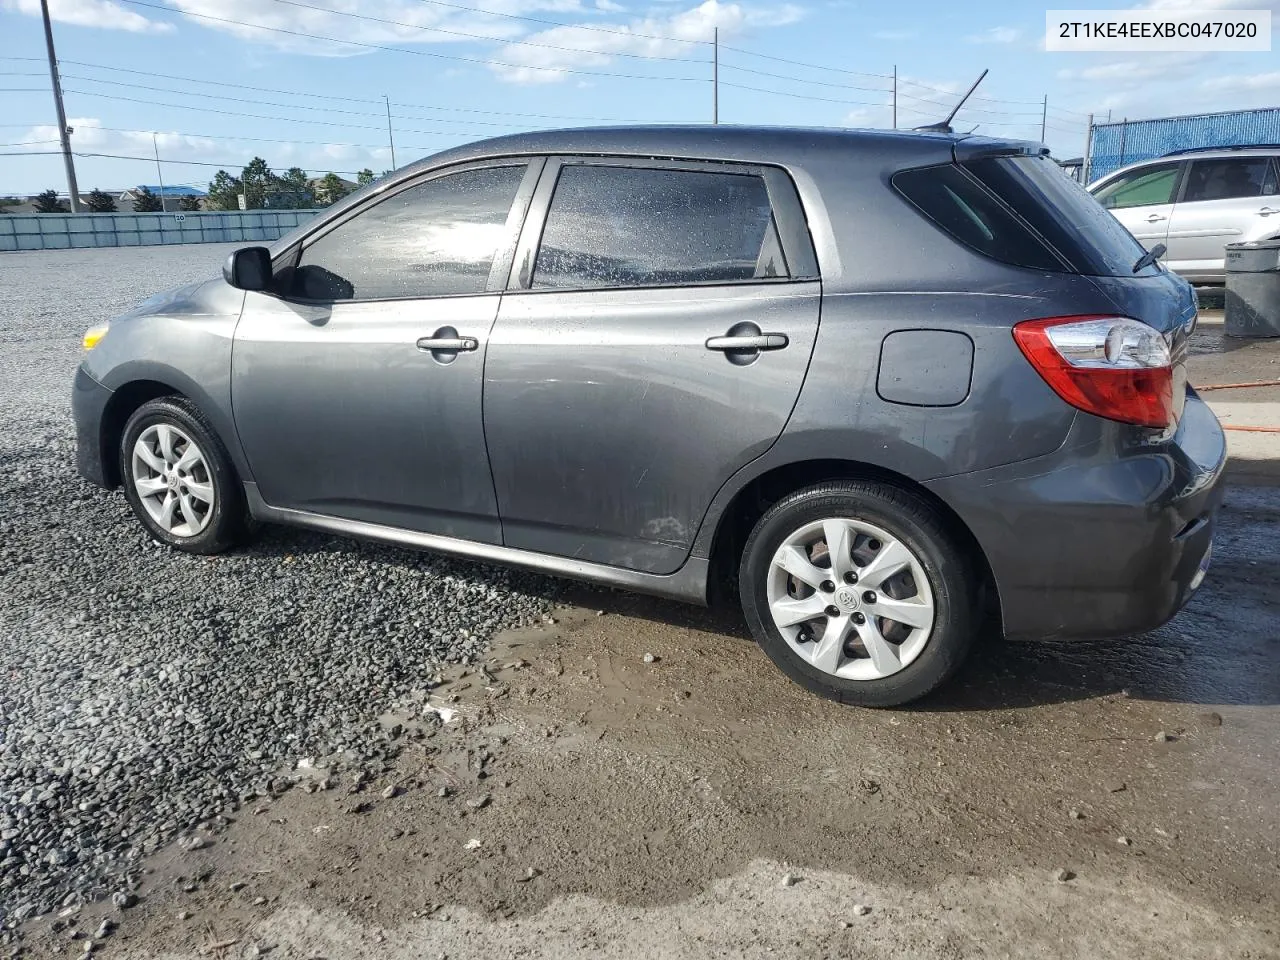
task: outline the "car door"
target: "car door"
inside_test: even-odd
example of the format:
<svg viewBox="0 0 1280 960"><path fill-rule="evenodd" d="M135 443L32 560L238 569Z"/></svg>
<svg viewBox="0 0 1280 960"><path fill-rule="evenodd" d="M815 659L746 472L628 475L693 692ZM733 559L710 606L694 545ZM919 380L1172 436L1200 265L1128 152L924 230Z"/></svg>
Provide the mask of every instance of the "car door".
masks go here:
<svg viewBox="0 0 1280 960"><path fill-rule="evenodd" d="M713 495L735 471L773 445L790 415L805 375L818 325L820 293L816 262L795 188L782 170L724 164L553 157L547 163L522 234L513 277L490 338L484 385L484 423L506 545L663 575L682 566Z"/></svg>
<svg viewBox="0 0 1280 960"><path fill-rule="evenodd" d="M300 247L277 259L273 293L248 293L233 347L232 396L237 430L261 497L270 505L491 543L501 543L498 514L484 441L481 407L484 354L519 229L541 163L521 159L449 169L389 190L302 240Z"/></svg>
<svg viewBox="0 0 1280 960"><path fill-rule="evenodd" d="M1226 244L1246 240L1261 216L1268 196L1274 200L1277 190L1272 159L1267 156L1255 155L1192 160L1169 224L1167 263L1175 271L1195 277L1219 277L1223 274Z"/></svg>
<svg viewBox="0 0 1280 960"><path fill-rule="evenodd" d="M1159 243L1166 242L1170 218L1183 163L1177 161L1150 165L1130 171L1091 189L1096 199L1105 207L1149 250Z"/></svg>

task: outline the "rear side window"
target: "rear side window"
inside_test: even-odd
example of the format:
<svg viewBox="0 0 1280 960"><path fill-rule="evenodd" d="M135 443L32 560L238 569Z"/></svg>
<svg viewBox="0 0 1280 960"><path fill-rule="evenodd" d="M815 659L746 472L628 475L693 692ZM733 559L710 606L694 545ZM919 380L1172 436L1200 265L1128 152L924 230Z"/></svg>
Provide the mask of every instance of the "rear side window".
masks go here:
<svg viewBox="0 0 1280 960"><path fill-rule="evenodd" d="M736 282L784 278L789 276L764 179L754 174L595 165L567 165L561 170L549 208L532 279L532 288L612 288Z"/></svg>
<svg viewBox="0 0 1280 960"><path fill-rule="evenodd" d="M1187 183L1181 202L1193 202L1256 197L1276 192L1271 160L1267 157L1249 157L1193 161L1188 172Z"/></svg>
<svg viewBox="0 0 1280 960"><path fill-rule="evenodd" d="M308 300L357 300L471 295L483 293L498 249L506 237L506 220L526 168L525 164L472 169L435 178L381 200L304 247L292 278L291 295Z"/></svg>
<svg viewBox="0 0 1280 960"><path fill-rule="evenodd" d="M1035 233L999 200L958 166L950 164L898 172L892 179L893 186L926 216L958 241L993 259L1013 265L1061 272L1065 266ZM1059 172L1057 176L1066 181L1066 176Z"/></svg>
<svg viewBox="0 0 1280 960"><path fill-rule="evenodd" d="M989 157L968 163L964 166L1027 224L1077 273L1098 276L1134 276L1133 265L1146 251L1124 226L1075 181L1064 175L1058 166L1046 157ZM1144 268L1140 275L1155 275L1160 269L1154 266Z"/></svg>
<svg viewBox="0 0 1280 960"><path fill-rule="evenodd" d="M1180 164L1171 163L1136 170L1118 177L1100 188L1093 195L1100 204L1109 209L1122 209L1141 206L1169 204L1173 202Z"/></svg>

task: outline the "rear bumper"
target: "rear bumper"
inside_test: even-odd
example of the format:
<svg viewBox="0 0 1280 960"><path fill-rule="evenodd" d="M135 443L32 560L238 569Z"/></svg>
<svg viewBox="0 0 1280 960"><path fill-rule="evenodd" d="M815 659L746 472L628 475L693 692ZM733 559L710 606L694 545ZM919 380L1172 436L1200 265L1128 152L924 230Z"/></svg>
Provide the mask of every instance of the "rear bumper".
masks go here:
<svg viewBox="0 0 1280 960"><path fill-rule="evenodd" d="M1224 434L1211 410L1191 392L1174 437L1154 443L1135 430L1081 414L1061 449L1048 456L991 470L941 479L926 484L960 515L983 548L995 577L1006 636L1019 639L1107 638L1146 632L1172 619L1199 585L1198 574L1211 546L1217 509L1222 501L1226 447Z"/></svg>
<svg viewBox="0 0 1280 960"><path fill-rule="evenodd" d="M112 391L96 381L82 367L77 369L72 389L72 408L76 431L76 463L79 474L96 485L108 488L112 486L104 459L102 422Z"/></svg>

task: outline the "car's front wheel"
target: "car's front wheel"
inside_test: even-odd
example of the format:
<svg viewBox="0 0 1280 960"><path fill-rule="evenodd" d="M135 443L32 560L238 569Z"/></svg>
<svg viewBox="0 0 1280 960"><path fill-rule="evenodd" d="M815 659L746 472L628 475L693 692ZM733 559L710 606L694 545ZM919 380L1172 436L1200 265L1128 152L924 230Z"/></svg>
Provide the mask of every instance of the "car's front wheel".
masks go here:
<svg viewBox="0 0 1280 960"><path fill-rule="evenodd" d="M199 409L184 397L162 397L142 405L128 420L123 431L120 450L120 472L131 508L153 538L188 553L216 554L240 542L246 531L246 512L243 493L225 448Z"/></svg>
<svg viewBox="0 0 1280 960"><path fill-rule="evenodd" d="M749 627L764 650L783 671L810 690L844 703L882 707L899 705L924 696L947 680L964 660L976 633L976 578L972 561L958 545L944 518L927 500L901 488L872 481L830 482L796 492L773 505L757 523L745 547L739 574L740 597Z"/></svg>

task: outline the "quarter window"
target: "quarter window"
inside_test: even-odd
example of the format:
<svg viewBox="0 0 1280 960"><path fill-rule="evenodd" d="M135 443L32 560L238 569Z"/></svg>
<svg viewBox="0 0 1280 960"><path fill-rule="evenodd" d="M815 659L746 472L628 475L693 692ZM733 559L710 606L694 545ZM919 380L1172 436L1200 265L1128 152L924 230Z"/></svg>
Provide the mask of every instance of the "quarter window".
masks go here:
<svg viewBox="0 0 1280 960"><path fill-rule="evenodd" d="M1267 157L1252 157L1193 161L1187 179L1187 184L1181 202L1191 202L1258 197L1264 193L1271 180L1271 160Z"/></svg>
<svg viewBox="0 0 1280 960"><path fill-rule="evenodd" d="M737 282L782 278L789 276L764 179L754 174L572 164L562 168L547 215L532 280L533 288L602 288Z"/></svg>
<svg viewBox="0 0 1280 960"><path fill-rule="evenodd" d="M466 170L433 179L390 196L343 223L303 249L290 286L294 296L310 300L357 300L471 295L484 292L497 251L507 237L506 220L527 165L522 164Z"/></svg>
<svg viewBox="0 0 1280 960"><path fill-rule="evenodd" d="M1131 207L1172 203L1174 190L1177 182L1179 164L1174 163L1133 171L1110 182L1094 193L1095 199L1108 209L1121 209Z"/></svg>

